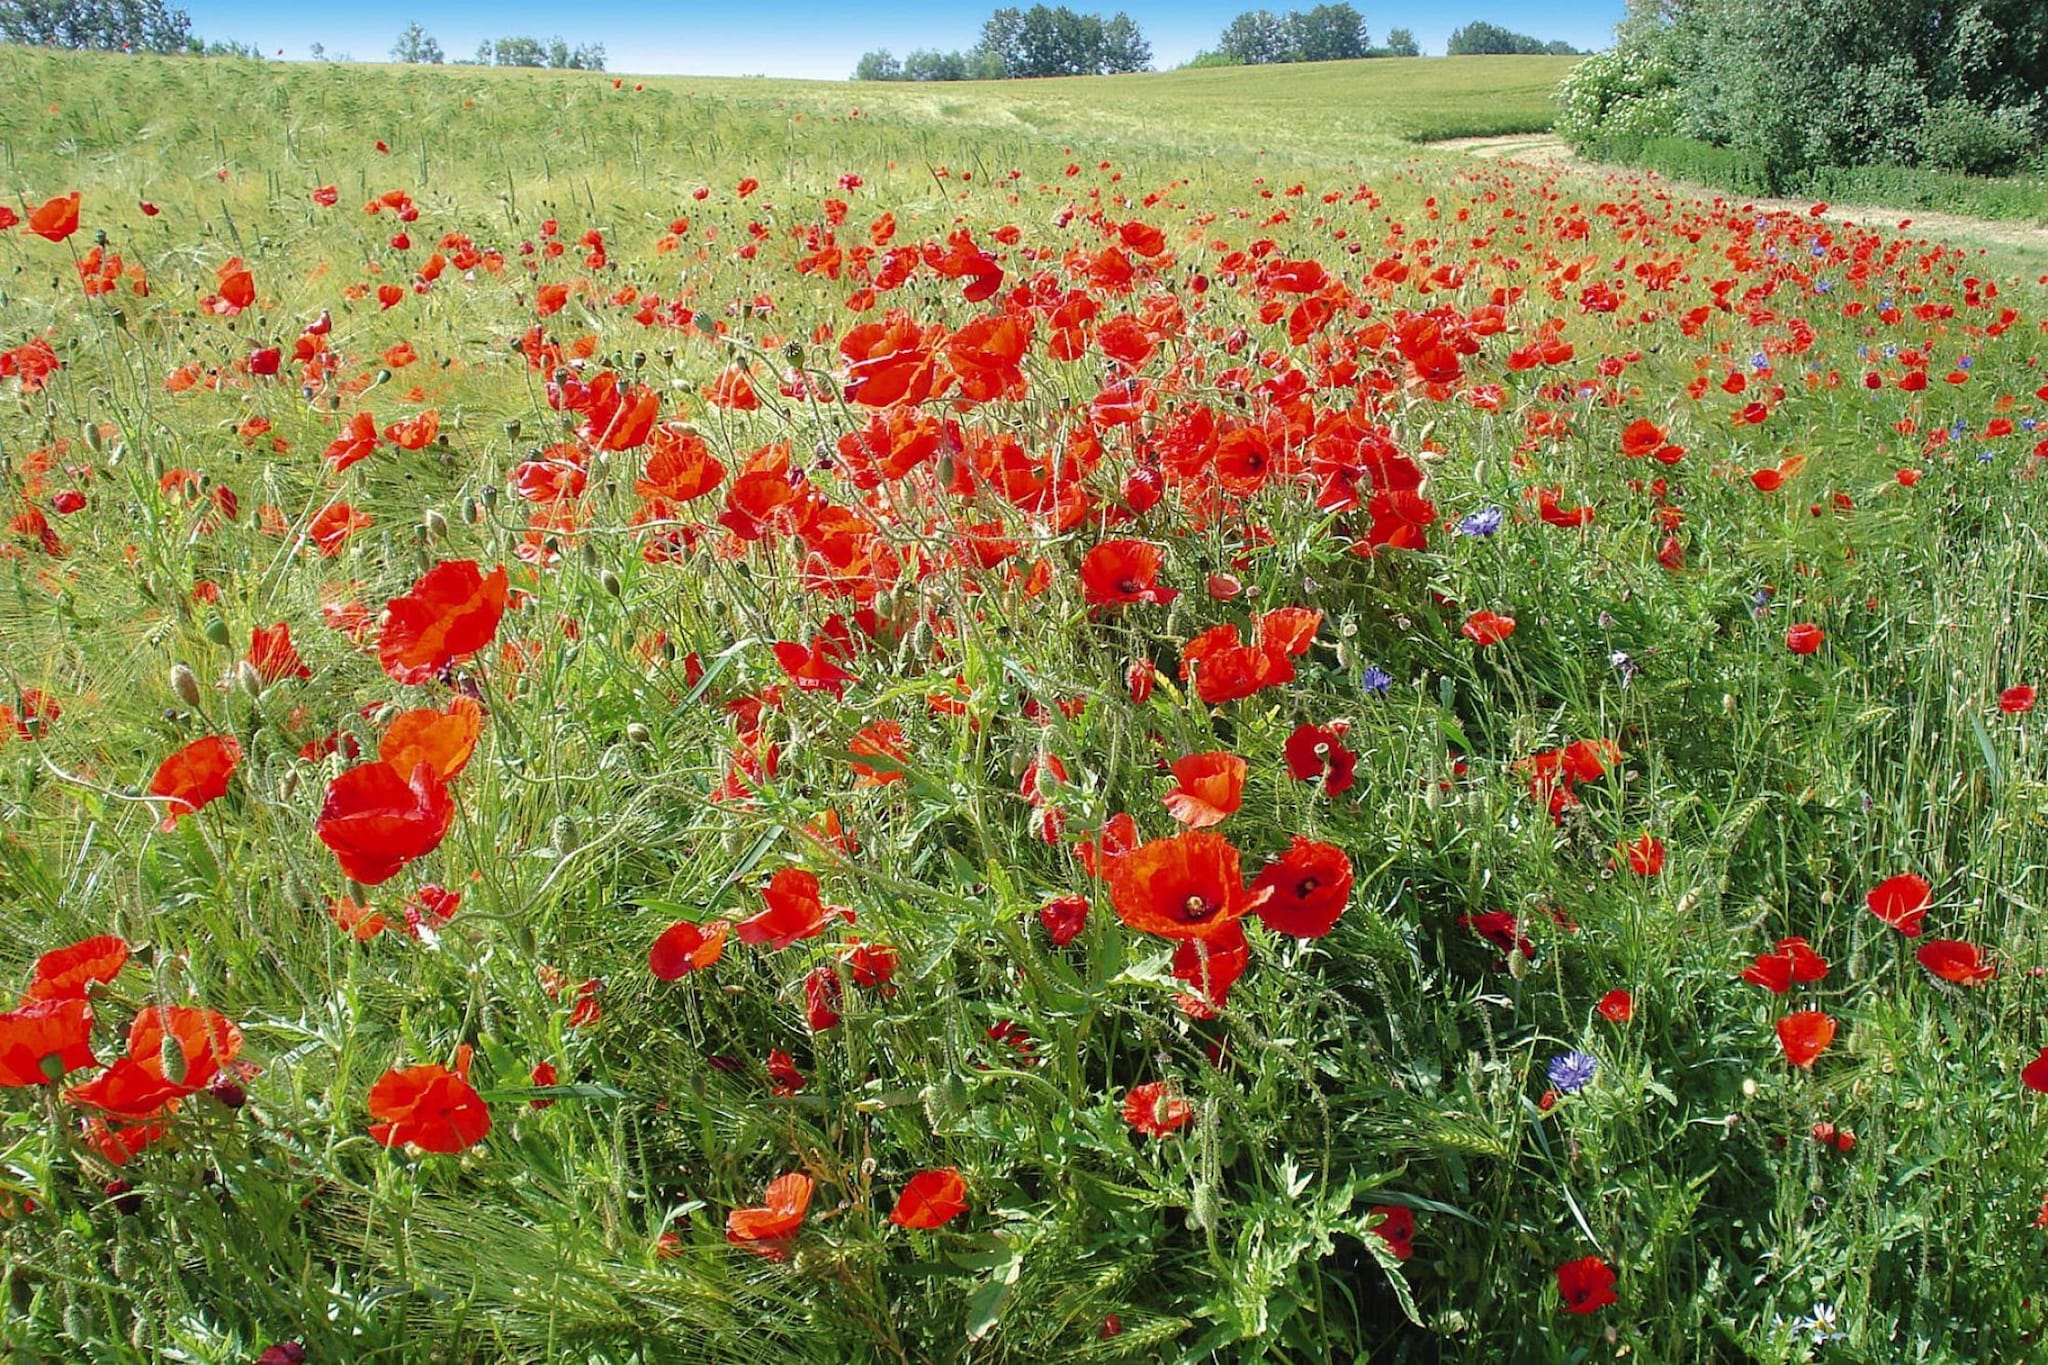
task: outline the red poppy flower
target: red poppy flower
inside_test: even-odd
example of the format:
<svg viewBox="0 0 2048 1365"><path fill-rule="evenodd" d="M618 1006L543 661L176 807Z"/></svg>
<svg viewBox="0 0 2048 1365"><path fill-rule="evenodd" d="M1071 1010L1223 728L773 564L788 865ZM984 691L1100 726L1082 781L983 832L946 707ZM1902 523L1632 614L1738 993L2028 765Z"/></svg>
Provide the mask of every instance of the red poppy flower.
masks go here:
<svg viewBox="0 0 2048 1365"><path fill-rule="evenodd" d="M1188 986L1191 993L1179 996L1176 1001L1185 1012L1197 1019L1211 1018L1221 1009L1230 990L1249 965L1250 949L1240 921L1233 921L1228 927L1206 938L1180 939L1171 961L1171 971L1175 978Z"/></svg>
<svg viewBox="0 0 2048 1365"><path fill-rule="evenodd" d="M1512 634L1516 626L1515 618L1486 610L1481 610L1471 614L1462 626L1462 633L1481 647L1493 645L1503 642Z"/></svg>
<svg viewBox="0 0 2048 1365"><path fill-rule="evenodd" d="M237 1058L243 1037L238 1027L216 1012L199 1007L146 1007L132 1022L127 1042L127 1053L97 1078L66 1093L71 1100L123 1118L146 1119L160 1114L166 1106L211 1084ZM166 1054L174 1054L183 1061L180 1075L166 1070Z"/></svg>
<svg viewBox="0 0 2048 1365"><path fill-rule="evenodd" d="M1536 950L1532 941L1522 934L1518 917L1512 913L1503 911L1490 911L1475 915L1463 915L1458 918L1458 926L1470 929L1496 947L1504 954L1518 952L1525 958L1533 958Z"/></svg>
<svg viewBox="0 0 2048 1365"><path fill-rule="evenodd" d="M858 731L848 742L848 752L877 762L850 761L849 766L856 775L856 786L880 786L904 780L908 749L901 723L891 720L874 723Z"/></svg>
<svg viewBox="0 0 2048 1365"><path fill-rule="evenodd" d="M794 642L783 641L773 644L773 652L778 664L800 690L829 692L836 700L843 698L845 687L858 679L837 664L843 652L836 642L820 638L809 648Z"/></svg>
<svg viewBox="0 0 2048 1365"><path fill-rule="evenodd" d="M1987 983L1996 976L1996 966L1985 960L1980 949L1970 942L1957 940L1929 940L1917 950L1916 957L1920 964L1934 976L1958 985L1979 986Z"/></svg>
<svg viewBox="0 0 2048 1365"><path fill-rule="evenodd" d="M1191 829L1205 828L1219 823L1240 807L1248 764L1241 757L1224 752L1212 752L1184 757L1170 765L1178 784L1163 797L1163 804L1175 820Z"/></svg>
<svg viewBox="0 0 2048 1365"><path fill-rule="evenodd" d="M1255 913L1270 930L1302 939L1326 937L1348 905L1354 874L1349 858L1337 847L1294 835L1288 852L1262 869L1252 885L1255 892L1264 891L1268 897Z"/></svg>
<svg viewBox="0 0 2048 1365"><path fill-rule="evenodd" d="M1922 932L1922 923L1930 903L1931 887L1923 878L1913 874L1900 874L1887 879L1867 893L1866 904L1873 914L1907 938L1917 938Z"/></svg>
<svg viewBox="0 0 2048 1365"><path fill-rule="evenodd" d="M400 684L414 685L427 682L451 664L465 660L493 641L508 600L508 578L502 565L485 576L473 560L444 561L426 573L406 595L390 600L381 619L379 656L386 673Z"/></svg>
<svg viewBox="0 0 2048 1365"><path fill-rule="evenodd" d="M1122 1109L1125 1120L1136 1132L1155 1138L1165 1138L1190 1122L1194 1116L1193 1108L1177 1091L1170 1082L1154 1081L1134 1086L1128 1093Z"/></svg>
<svg viewBox="0 0 2048 1365"><path fill-rule="evenodd" d="M465 1077L436 1063L389 1069L373 1084L368 1097L368 1112L375 1121L368 1130L371 1137L388 1148L409 1144L429 1153L456 1154L481 1142L493 1126L488 1106Z"/></svg>
<svg viewBox="0 0 2048 1365"><path fill-rule="evenodd" d="M799 940L816 937L823 933L827 922L827 908L821 901L819 881L813 874L798 868L784 868L776 873L761 892L767 908L734 926L741 942L755 945L766 943L774 950L780 950Z"/></svg>
<svg viewBox="0 0 2048 1365"><path fill-rule="evenodd" d="M1367 1213L1380 1215L1380 1221L1370 1228L1387 1246L1396 1259L1404 1261L1411 1257L1415 1223L1413 1211L1406 1206L1373 1206Z"/></svg>
<svg viewBox="0 0 2048 1365"><path fill-rule="evenodd" d="M85 999L91 985L113 981L128 960L130 948L119 936L106 935L86 939L44 954L37 960L32 979L25 993L24 1004L48 1000Z"/></svg>
<svg viewBox="0 0 2048 1365"><path fill-rule="evenodd" d="M52 198L29 212L26 221L28 231L53 242L62 242L75 233L79 224L81 193L74 191L67 195Z"/></svg>
<svg viewBox="0 0 2048 1365"><path fill-rule="evenodd" d="M1249 892L1243 885L1238 851L1223 836L1191 830L1171 838L1149 841L1114 862L1108 873L1113 906L1122 922L1135 929L1173 939L1205 937L1219 932L1247 912L1263 904L1271 893L1267 888Z"/></svg>
<svg viewBox="0 0 2048 1365"><path fill-rule="evenodd" d="M2023 1068L2020 1079L2026 1087L2041 1092L2048 1093L2048 1047L2044 1047L2036 1059ZM2048 1209L2048 1203L2044 1203L2044 1209Z"/></svg>
<svg viewBox="0 0 2048 1365"><path fill-rule="evenodd" d="M709 929L689 921L679 921L665 930L652 944L648 956L650 971L658 980L675 981L693 971L705 969L715 964L722 955L730 926L722 921L713 923Z"/></svg>
<svg viewBox="0 0 2048 1365"><path fill-rule="evenodd" d="M1740 974L1742 979L1776 994L1786 994L1795 982L1807 983L1823 979L1828 971L1828 963L1812 950L1803 937L1780 939L1772 952L1758 954L1751 965Z"/></svg>
<svg viewBox="0 0 2048 1365"><path fill-rule="evenodd" d="M1263 613L1256 621L1256 632L1259 646L1268 651L1291 657L1298 657L1308 652L1322 619L1322 612L1307 607L1284 607Z"/></svg>
<svg viewBox="0 0 2048 1365"><path fill-rule="evenodd" d="M1167 604L1178 596L1178 590L1162 586L1156 581L1164 560L1164 550L1144 540L1120 539L1103 542L1093 547L1082 557L1080 575L1085 601L1093 607L1134 603Z"/></svg>
<svg viewBox="0 0 2048 1365"><path fill-rule="evenodd" d="M1999 705L2001 712L2008 714L2023 714L2031 711L2036 703L2036 688L2026 685L2018 685L2006 689L2000 694Z"/></svg>
<svg viewBox="0 0 2048 1365"><path fill-rule="evenodd" d="M1590 1314L1618 1300L1614 1289L1617 1274L1599 1256L1588 1256L1561 1265L1556 1271L1559 1290L1566 1311L1575 1314Z"/></svg>
<svg viewBox="0 0 2048 1365"><path fill-rule="evenodd" d="M1822 647L1826 637L1821 627L1812 623L1797 623L1786 631L1785 642L1787 649L1798 655L1812 655Z"/></svg>
<svg viewBox="0 0 2048 1365"><path fill-rule="evenodd" d="M1638 876L1651 877L1661 874L1666 860L1666 850L1660 839L1646 832L1636 840L1622 845L1618 850L1630 871Z"/></svg>
<svg viewBox="0 0 2048 1365"><path fill-rule="evenodd" d="M68 1072L100 1064L90 1050L91 1011L83 997L36 1000L15 1011L0 1013L0 1087L25 1087L49 1084Z"/></svg>
<svg viewBox="0 0 2048 1365"><path fill-rule="evenodd" d="M936 1229L968 1209L964 1180L955 1168L941 1168L920 1172L908 1181L888 1219L893 1224L904 1228L925 1230Z"/></svg>
<svg viewBox="0 0 2048 1365"><path fill-rule="evenodd" d="M1331 796L1341 795L1355 785L1356 754L1343 745L1342 739L1347 727L1340 721L1327 726L1317 726L1304 723L1293 731L1283 745L1283 756L1291 775L1297 780L1307 781L1322 777L1324 793Z"/></svg>
<svg viewBox="0 0 2048 1365"><path fill-rule="evenodd" d="M320 841L335 853L345 876L366 885L378 885L396 875L405 865L435 850L446 837L455 809L445 784L431 765L422 761L405 777L381 761L346 770L331 782L314 829Z"/></svg>
<svg viewBox="0 0 2048 1365"><path fill-rule="evenodd" d="M1086 897L1079 895L1069 895L1056 898L1046 903L1038 912L1038 917L1055 946L1067 946L1084 928L1090 905Z"/></svg>
<svg viewBox="0 0 2048 1365"><path fill-rule="evenodd" d="M1808 1010L1785 1016L1777 1021L1776 1030L1787 1059L1792 1065L1810 1069L1819 1055L1826 1050L1834 1038L1837 1026L1832 1017L1820 1010Z"/></svg>
<svg viewBox="0 0 2048 1365"><path fill-rule="evenodd" d="M1226 623L1202 632L1183 647L1180 678L1194 680L1196 693L1205 704L1216 705L1250 696L1268 687L1284 684L1295 677L1293 666L1284 652L1244 645L1238 627Z"/></svg>
<svg viewBox="0 0 2048 1365"><path fill-rule="evenodd" d="M265 685L272 685L288 678L307 679L313 675L298 653L291 639L289 623L281 622L269 628L253 628L247 659Z"/></svg>
<svg viewBox="0 0 2048 1365"><path fill-rule="evenodd" d="M800 1172L791 1172L771 1181L764 1190L763 1206L735 1209L728 1216L726 1237L729 1243L747 1248L776 1261L787 1260L788 1242L803 1223L814 1189L812 1178Z"/></svg>
<svg viewBox="0 0 2048 1365"><path fill-rule="evenodd" d="M374 518L359 512L346 502L334 502L323 507L308 523L306 534L308 540L324 558L337 556L352 535L375 524Z"/></svg>
<svg viewBox="0 0 2048 1365"><path fill-rule="evenodd" d="M935 349L944 337L940 328L921 329L905 312L892 311L884 321L857 326L841 340L839 350L849 363L849 382L846 395L850 401L874 408L920 403L932 396L935 379Z"/></svg>
<svg viewBox="0 0 2048 1365"><path fill-rule="evenodd" d="M663 425L652 430L648 443L649 452L642 476L635 481L635 491L645 499L658 499L677 504L686 503L713 491L724 479L726 469L711 453L707 444L696 434L671 425Z"/></svg>
<svg viewBox="0 0 2048 1365"><path fill-rule="evenodd" d="M167 757L158 768L147 790L151 796L167 798L160 828L166 832L174 831L180 816L199 810L225 794L230 779L243 756L239 742L231 736L209 736L192 742Z"/></svg>
<svg viewBox="0 0 2048 1365"><path fill-rule="evenodd" d="M425 708L404 712L394 718L381 738L378 751L379 760L399 775L407 775L424 762L445 782L453 780L467 766L480 734L483 713L480 704L466 696L455 696L445 711Z"/></svg>
<svg viewBox="0 0 2048 1365"><path fill-rule="evenodd" d="M1633 1019L1634 1003L1632 995L1628 990L1616 989L1606 993L1597 1004L1596 1009L1604 1018L1617 1023L1628 1023Z"/></svg>

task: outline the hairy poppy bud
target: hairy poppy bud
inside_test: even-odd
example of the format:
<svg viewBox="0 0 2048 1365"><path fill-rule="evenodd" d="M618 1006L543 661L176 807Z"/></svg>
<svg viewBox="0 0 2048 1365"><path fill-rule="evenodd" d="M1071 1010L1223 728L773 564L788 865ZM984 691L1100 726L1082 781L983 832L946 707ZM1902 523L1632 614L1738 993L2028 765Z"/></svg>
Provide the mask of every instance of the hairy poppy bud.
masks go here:
<svg viewBox="0 0 2048 1365"><path fill-rule="evenodd" d="M201 691L196 675L190 667L181 662L173 665L170 671L170 685L175 694L188 706L197 707L201 700Z"/></svg>
<svg viewBox="0 0 2048 1365"><path fill-rule="evenodd" d="M225 647L230 644L231 638L227 624L218 614L212 614L203 627L204 636L214 644Z"/></svg>
<svg viewBox="0 0 2048 1365"><path fill-rule="evenodd" d="M176 1086L184 1084L187 1073L187 1059L182 1045L176 1037L167 1031L162 1040L159 1051L160 1070L165 1079Z"/></svg>
<svg viewBox="0 0 2048 1365"><path fill-rule="evenodd" d="M559 852L565 852L580 846L580 834L575 820L566 813L557 817L552 827L552 843Z"/></svg>
<svg viewBox="0 0 2048 1365"><path fill-rule="evenodd" d="M263 680L260 672L250 660L244 659L236 666L236 679L239 686L252 698L260 697L263 687Z"/></svg>
<svg viewBox="0 0 2048 1365"><path fill-rule="evenodd" d="M494 508L498 497L498 487L494 484L485 484L479 489L477 497L486 510Z"/></svg>
<svg viewBox="0 0 2048 1365"><path fill-rule="evenodd" d="M522 427L521 419L513 418L504 423L504 432L508 438L516 441L520 438Z"/></svg>
<svg viewBox="0 0 2048 1365"><path fill-rule="evenodd" d="M436 509L428 508L423 515L423 527L428 537L437 540L446 539L449 529L445 516Z"/></svg>
<svg viewBox="0 0 2048 1365"><path fill-rule="evenodd" d="M621 597L623 589L621 581L615 572L608 568L601 571L600 576L600 583L607 594L615 598Z"/></svg>
<svg viewBox="0 0 2048 1365"><path fill-rule="evenodd" d="M626 728L626 736L629 742L638 746L646 746L651 744L652 738L650 730L643 724L639 722L631 722Z"/></svg>

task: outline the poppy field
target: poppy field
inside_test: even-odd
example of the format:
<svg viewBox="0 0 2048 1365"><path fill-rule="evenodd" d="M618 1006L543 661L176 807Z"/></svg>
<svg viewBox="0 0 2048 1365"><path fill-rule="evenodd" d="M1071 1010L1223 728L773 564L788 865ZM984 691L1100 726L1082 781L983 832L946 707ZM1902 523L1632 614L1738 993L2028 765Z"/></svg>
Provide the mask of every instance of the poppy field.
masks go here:
<svg viewBox="0 0 2048 1365"><path fill-rule="evenodd" d="M1405 148L1388 102L1291 139L1269 72L968 91L68 57L0 48L0 989L0 1339L11 1359L137 1361L2028 1360L2048 1318L2048 664L2046 264L1842 221ZM1510 117L1470 83L1411 118ZM1093 88L1127 114L1086 125Z"/></svg>

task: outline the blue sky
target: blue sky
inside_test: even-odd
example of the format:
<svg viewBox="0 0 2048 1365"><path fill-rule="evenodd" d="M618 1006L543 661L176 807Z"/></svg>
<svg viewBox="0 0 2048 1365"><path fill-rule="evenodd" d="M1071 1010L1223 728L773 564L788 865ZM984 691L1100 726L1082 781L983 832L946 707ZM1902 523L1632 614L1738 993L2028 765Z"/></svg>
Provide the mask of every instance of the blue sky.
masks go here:
<svg viewBox="0 0 2048 1365"><path fill-rule="evenodd" d="M503 0L493 4L367 0L330 6L280 5L271 0L182 0L198 36L250 42L266 53L303 59L314 42L359 60L384 60L398 32L417 18L452 57L472 56L480 40L514 33L606 44L610 70L623 73L781 76L844 79L862 52L884 46L899 55L916 47L961 48L973 45L983 20L999 1L962 6L957 0L900 0L888 5L810 0L743 0L687 5L640 0L582 6ZM1562 39L1582 48L1605 47L1625 9L1624 0L1527 0L1515 4L1475 0L1446 7L1412 0L1386 7L1355 0L1376 43L1393 27L1409 27L1428 54L1441 55L1449 31L1472 19L1486 19L1546 40ZM1159 67L1175 65L1212 44L1225 24L1255 0L1064 0L1076 10L1129 13L1148 35ZM1310 8L1316 0L1263 0L1267 9Z"/></svg>

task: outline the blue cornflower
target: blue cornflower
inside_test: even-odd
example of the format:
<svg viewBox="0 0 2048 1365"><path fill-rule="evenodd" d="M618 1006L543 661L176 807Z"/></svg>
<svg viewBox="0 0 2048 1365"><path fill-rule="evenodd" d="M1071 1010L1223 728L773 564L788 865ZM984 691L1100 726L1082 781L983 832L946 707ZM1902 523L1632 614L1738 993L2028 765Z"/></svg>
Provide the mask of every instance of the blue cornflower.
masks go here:
<svg viewBox="0 0 2048 1365"><path fill-rule="evenodd" d="M1393 680L1391 675L1376 666L1367 666L1361 680L1364 690L1376 696L1384 696L1390 687Z"/></svg>
<svg viewBox="0 0 2048 1365"><path fill-rule="evenodd" d="M1594 1080L1598 1069L1597 1059L1589 1054L1574 1050L1556 1056L1548 1064L1547 1072L1551 1085L1561 1093L1574 1094L1582 1090Z"/></svg>
<svg viewBox="0 0 2048 1365"><path fill-rule="evenodd" d="M1766 352L1759 352L1752 355L1750 363L1755 370L1763 370L1770 367L1770 360Z"/></svg>
<svg viewBox="0 0 2048 1365"><path fill-rule="evenodd" d="M1490 536L1497 532L1505 519L1502 509L1495 507L1486 507L1469 514L1459 522L1456 529L1459 534L1469 536Z"/></svg>

